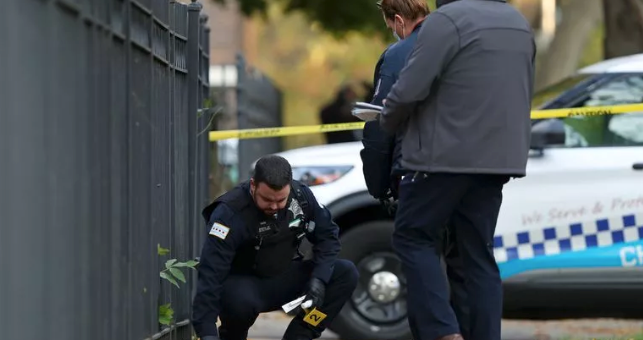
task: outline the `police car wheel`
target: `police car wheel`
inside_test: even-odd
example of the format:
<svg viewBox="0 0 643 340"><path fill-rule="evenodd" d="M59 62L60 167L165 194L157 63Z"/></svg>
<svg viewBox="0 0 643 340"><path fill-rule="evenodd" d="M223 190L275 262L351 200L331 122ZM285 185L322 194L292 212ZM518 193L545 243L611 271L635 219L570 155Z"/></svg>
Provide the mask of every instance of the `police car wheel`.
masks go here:
<svg viewBox="0 0 643 340"><path fill-rule="evenodd" d="M339 257L353 261L360 273L360 280L351 300L347 301L343 309L329 328L343 339L358 340L365 340L382 339L391 340L402 339L406 340L412 337L407 321L406 302L406 283L401 271L401 263L398 257L394 254L391 244L391 235L393 231L393 223L389 221L376 221L365 223L354 227L342 235L342 250Z"/></svg>

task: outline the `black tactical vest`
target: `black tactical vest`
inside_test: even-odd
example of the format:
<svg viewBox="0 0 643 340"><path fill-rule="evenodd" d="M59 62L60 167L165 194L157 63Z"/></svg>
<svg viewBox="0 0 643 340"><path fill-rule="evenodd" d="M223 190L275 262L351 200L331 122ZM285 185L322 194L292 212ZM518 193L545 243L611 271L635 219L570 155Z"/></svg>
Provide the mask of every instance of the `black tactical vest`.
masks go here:
<svg viewBox="0 0 643 340"><path fill-rule="evenodd" d="M238 215L244 220L245 226L252 238L238 248L230 269L230 274L251 274L261 277L269 277L281 274L288 269L293 259L297 259L302 257L299 251L299 246L310 224L314 222L308 220L308 216L312 216L309 211L308 203L297 181L291 181L291 193L288 200L287 208L279 211L276 217L266 215L256 207L249 192L249 181L241 184L218 198L203 210L202 215L208 222L212 213L218 204L225 203Z"/></svg>

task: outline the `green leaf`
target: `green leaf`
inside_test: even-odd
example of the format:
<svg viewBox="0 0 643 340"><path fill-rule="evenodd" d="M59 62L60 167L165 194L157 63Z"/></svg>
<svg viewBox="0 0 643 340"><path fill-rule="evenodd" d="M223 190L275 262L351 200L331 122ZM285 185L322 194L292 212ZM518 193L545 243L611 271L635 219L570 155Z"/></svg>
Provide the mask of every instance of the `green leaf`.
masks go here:
<svg viewBox="0 0 643 340"><path fill-rule="evenodd" d="M174 278L163 271L164 272L160 272L160 277L165 279L172 283L173 284L178 288L180 288L178 284Z"/></svg>
<svg viewBox="0 0 643 340"><path fill-rule="evenodd" d="M169 326L171 323L171 318L170 318L166 316L159 316L159 323L165 325Z"/></svg>
<svg viewBox="0 0 643 340"><path fill-rule="evenodd" d="M165 267L168 269L172 267L172 265L178 260L174 259L172 259L168 260L165 264Z"/></svg>
<svg viewBox="0 0 643 340"><path fill-rule="evenodd" d="M166 248L162 248L159 243L158 245L157 243L157 252L159 256L163 256L169 253L170 251L170 250Z"/></svg>
<svg viewBox="0 0 643 340"><path fill-rule="evenodd" d="M184 262L179 262L174 264L173 267L185 267L194 268L198 263L197 261L191 260L190 261Z"/></svg>
<svg viewBox="0 0 643 340"><path fill-rule="evenodd" d="M159 316L158 314L159 319L159 323L163 324L164 325L170 325L173 317L174 312L169 303L164 305L159 306Z"/></svg>
<svg viewBox="0 0 643 340"><path fill-rule="evenodd" d="M182 273L180 269L174 268L170 268L169 270L171 274L179 280L185 283L186 281L184 274Z"/></svg>

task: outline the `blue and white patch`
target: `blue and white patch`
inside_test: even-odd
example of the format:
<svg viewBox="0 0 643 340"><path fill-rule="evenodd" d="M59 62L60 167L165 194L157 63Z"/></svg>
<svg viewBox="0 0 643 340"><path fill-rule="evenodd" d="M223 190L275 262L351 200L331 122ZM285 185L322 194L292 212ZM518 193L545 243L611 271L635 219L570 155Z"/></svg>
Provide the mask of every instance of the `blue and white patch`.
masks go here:
<svg viewBox="0 0 643 340"><path fill-rule="evenodd" d="M498 235L494 237L494 255L501 271L502 277L506 277L530 270L571 267L582 267L621 266L619 251L624 246L643 243L643 214L631 214L616 218L606 218L580 223L576 223L554 226L511 234Z"/></svg>

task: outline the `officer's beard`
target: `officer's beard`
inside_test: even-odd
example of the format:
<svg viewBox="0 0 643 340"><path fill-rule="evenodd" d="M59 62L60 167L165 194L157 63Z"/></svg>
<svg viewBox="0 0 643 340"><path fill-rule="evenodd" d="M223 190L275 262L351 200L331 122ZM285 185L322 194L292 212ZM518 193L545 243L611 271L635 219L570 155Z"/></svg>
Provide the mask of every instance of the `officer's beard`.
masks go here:
<svg viewBox="0 0 643 340"><path fill-rule="evenodd" d="M256 190L251 189L250 191L252 199L255 204L256 207L263 211L263 213L267 216L273 217L276 218L276 213L277 215L278 211L269 210L261 209L257 203Z"/></svg>

